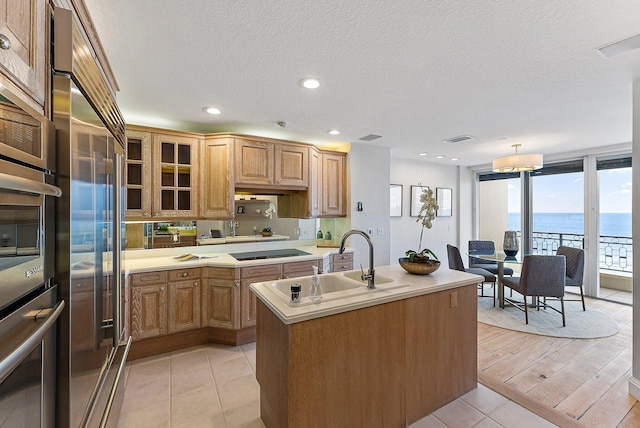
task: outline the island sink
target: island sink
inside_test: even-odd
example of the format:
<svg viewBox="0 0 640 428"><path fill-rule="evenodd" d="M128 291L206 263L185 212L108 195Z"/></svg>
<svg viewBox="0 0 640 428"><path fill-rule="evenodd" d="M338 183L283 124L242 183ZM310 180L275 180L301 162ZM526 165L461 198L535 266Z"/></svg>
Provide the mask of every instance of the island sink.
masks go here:
<svg viewBox="0 0 640 428"><path fill-rule="evenodd" d="M373 289L367 288L367 280L362 280L360 270L350 271L320 275L321 284L323 295L322 301L329 301L366 294L374 293L378 291L383 292L386 290L410 286L409 282L395 280L389 277L379 275L376 279L376 284L379 288ZM307 276L290 279L286 279L270 282L269 290L273 292L279 299L287 303L291 306L301 306L313 304L309 297L309 293L311 286L311 276ZM300 303L290 303L291 286L295 284L302 286L301 295L302 299Z"/></svg>

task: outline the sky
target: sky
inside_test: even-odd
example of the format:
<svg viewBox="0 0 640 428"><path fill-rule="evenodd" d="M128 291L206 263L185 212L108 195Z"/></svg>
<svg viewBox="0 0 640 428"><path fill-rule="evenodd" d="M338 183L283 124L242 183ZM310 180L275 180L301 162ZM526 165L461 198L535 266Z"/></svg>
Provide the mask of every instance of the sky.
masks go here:
<svg viewBox="0 0 640 428"><path fill-rule="evenodd" d="M533 177L533 211L540 213L575 213L584 211L584 173L575 173ZM599 187L600 213L631 213L632 202L631 197L631 167L599 171ZM509 185L508 212L520 212L520 196L519 179L511 179Z"/></svg>

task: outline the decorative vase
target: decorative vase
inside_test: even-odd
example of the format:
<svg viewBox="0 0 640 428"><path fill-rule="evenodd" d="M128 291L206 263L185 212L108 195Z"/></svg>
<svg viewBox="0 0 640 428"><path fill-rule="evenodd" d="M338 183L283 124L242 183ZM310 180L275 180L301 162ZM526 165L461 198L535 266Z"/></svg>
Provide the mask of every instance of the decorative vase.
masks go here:
<svg viewBox="0 0 640 428"><path fill-rule="evenodd" d="M267 237L272 236L273 232L271 231L261 231L260 233L263 237Z"/></svg>
<svg viewBox="0 0 640 428"><path fill-rule="evenodd" d="M505 231L503 245L503 249L506 255L510 257L514 257L518 253L519 249L519 245L517 235L517 231Z"/></svg>
<svg viewBox="0 0 640 428"><path fill-rule="evenodd" d="M437 260L433 259L424 259L414 258L414 262L410 262L408 257L404 257L398 259L400 266L406 271L411 274L424 275L430 274L436 271L440 266L441 262Z"/></svg>

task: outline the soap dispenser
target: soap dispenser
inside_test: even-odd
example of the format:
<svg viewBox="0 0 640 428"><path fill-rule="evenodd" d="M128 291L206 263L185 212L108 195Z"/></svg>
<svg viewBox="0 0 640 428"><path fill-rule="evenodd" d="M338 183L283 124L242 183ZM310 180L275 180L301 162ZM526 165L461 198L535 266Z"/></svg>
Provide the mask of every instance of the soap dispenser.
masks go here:
<svg viewBox="0 0 640 428"><path fill-rule="evenodd" d="M311 286L310 290L309 295L310 300L315 303L319 303L322 299L322 291L320 278L318 274L318 266L312 266L313 270L313 275L311 279Z"/></svg>

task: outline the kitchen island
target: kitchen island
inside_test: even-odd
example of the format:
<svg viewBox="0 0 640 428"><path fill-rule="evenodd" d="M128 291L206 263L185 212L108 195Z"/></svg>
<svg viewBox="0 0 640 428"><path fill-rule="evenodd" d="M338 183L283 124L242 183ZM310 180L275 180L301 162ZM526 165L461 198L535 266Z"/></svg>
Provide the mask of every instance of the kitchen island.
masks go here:
<svg viewBox="0 0 640 428"><path fill-rule="evenodd" d="M257 319L256 377L260 385L261 417L266 427L335 426L399 427L409 425L476 387L477 369L477 298L476 294L477 276L443 268L428 276L407 275L398 265L376 267L376 276L389 279L376 290L363 291L355 289L336 297L327 292L319 304L291 305L274 291L273 283L253 283L250 288L258 296ZM322 280L331 275L343 275L348 273L321 275Z"/></svg>

